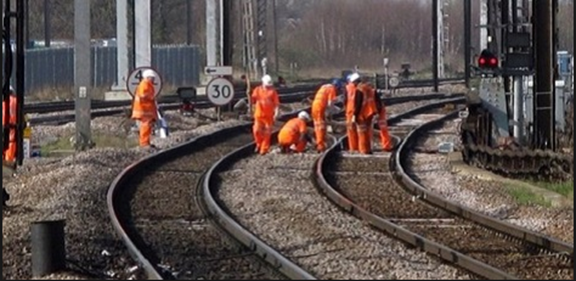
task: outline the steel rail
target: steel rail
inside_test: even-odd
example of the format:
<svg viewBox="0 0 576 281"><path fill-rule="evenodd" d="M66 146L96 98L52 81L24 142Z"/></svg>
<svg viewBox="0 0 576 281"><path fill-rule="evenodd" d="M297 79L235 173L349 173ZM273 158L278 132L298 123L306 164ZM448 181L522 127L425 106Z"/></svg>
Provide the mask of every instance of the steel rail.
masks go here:
<svg viewBox="0 0 576 281"><path fill-rule="evenodd" d="M203 135L196 137L174 147L164 150L155 153L137 161L126 168L114 179L109 188L107 195L107 205L109 214L113 227L120 236L132 257L145 272L149 279L162 280L161 269L152 263L142 252L133 240L125 226L125 224L119 217L117 206L119 200L116 196L123 187L135 174L148 166L152 162L156 163L167 161L173 158L178 157L190 150L191 147L206 145L213 142L212 140L220 138L226 138L232 133L243 130L249 129L252 125L251 123L246 123L216 131L210 134ZM242 233L241 229L234 229L235 226L228 223L219 226L227 230L233 229L234 236L239 242L243 243L247 238L239 237L237 233ZM258 254L266 260L266 257L281 255L271 248L260 248ZM282 115L278 118L283 121L296 116L300 110L291 112ZM278 264L271 264L275 268ZM251 249L252 245L246 245ZM267 250L262 253L262 249Z"/></svg>
<svg viewBox="0 0 576 281"><path fill-rule="evenodd" d="M437 126L447 119L454 118L456 114L451 114L430 122L421 125L407 135L394 154L392 158L391 165L397 173L398 179L402 186L410 192L431 205L438 207L451 213L479 224L500 233L531 244L542 249L564 255L569 259L573 259L573 245L531 230L503 221L496 219L452 201L447 200L438 194L428 189L419 183L406 172L405 165L405 160L412 146L416 143L418 136L432 127Z"/></svg>
<svg viewBox="0 0 576 281"><path fill-rule="evenodd" d="M419 95L392 97L383 98L388 104L429 99L449 98L450 97L463 96L463 93L451 94L437 93L439 94ZM59 125L75 121L75 114L69 114L34 117L30 119L30 125L53 124ZM310 91L280 94L280 99L282 103L293 102L306 99L314 94L314 88ZM104 111L91 111L91 118L99 117L110 116L126 113L127 107L117 108ZM175 104L160 104L160 108L163 110L175 110L181 107L180 102ZM198 108L207 108L214 107L214 105L208 101L197 103L195 107ZM242 98L239 98L232 101L237 101Z"/></svg>
<svg viewBox="0 0 576 281"><path fill-rule="evenodd" d="M30 118L30 125L49 124L61 124L71 122L75 120L75 112L70 114L57 115L49 116L43 116ZM305 98L309 96L314 89L309 91L290 93L285 93L280 95L280 99L282 103L291 102L296 102ZM110 116L125 113L128 108L127 106L120 108L115 108L103 111L91 111L91 118L98 117ZM173 103L171 104L161 104L159 105L162 110L173 110L181 108L181 103ZM195 108L210 108L215 106L210 102L206 101L196 103ZM242 98L236 98L231 102L236 102Z"/></svg>
<svg viewBox="0 0 576 281"><path fill-rule="evenodd" d="M500 270L463 254L408 230L386 219L376 215L355 203L337 190L329 184L324 175L324 171L328 162L335 154L343 149L343 142L347 136L343 136L320 157L315 164L314 182L319 189L334 203L342 209L349 213L366 221L371 225L380 230L400 240L416 247L424 251L437 256L447 261L457 265L474 273L492 279L518 279L518 278ZM464 102L464 99L455 99L451 100L445 100L415 108L409 111L394 116L388 119L389 127L400 121L404 118L427 111L431 109L438 108L446 104L458 102ZM447 116L458 114L457 110L448 114Z"/></svg>
<svg viewBox="0 0 576 281"><path fill-rule="evenodd" d="M220 205L214 195L216 191L214 183L216 173L225 169L231 163L243 158L248 157L252 154L256 144L252 142L233 151L219 159L205 174L203 185L203 193L205 202L212 215L227 232L276 269L288 277L294 280L316 280L317 278L290 260L245 228L234 219ZM272 139L276 138L278 131L272 133Z"/></svg>
<svg viewBox="0 0 576 281"><path fill-rule="evenodd" d="M62 101L39 103L28 104L24 106L24 113L47 113L71 110L75 110L75 100L69 101ZM109 101L101 100L91 100L91 109L102 109L115 107L130 106L133 102L129 100ZM313 83L313 84L299 85L283 88L282 87L278 88L279 94L291 94L306 91L311 91L317 88L321 84L317 83ZM182 99L176 95L166 95L157 97L160 104L173 103L178 103ZM202 105L211 105L208 99L205 95L198 95L197 98L192 102ZM242 98L246 97L246 91L236 89L233 101L237 101Z"/></svg>
<svg viewBox="0 0 576 281"><path fill-rule="evenodd" d="M34 113L41 114L71 110L75 109L75 100L66 100L64 101L57 101L30 103L24 105L24 114ZM278 90L281 94L287 93L286 94L315 89L317 86L327 82L327 80L318 79L308 80L305 84L296 85L286 88L279 87ZM102 100L91 100L91 109L103 109L116 107L129 106L133 102L130 100L108 101ZM425 87L433 85L433 80L406 80L401 82L397 88L412 88ZM181 99L176 95L170 94L172 95L164 95L159 97L158 102L162 104L178 103ZM449 84L456 84L463 83L463 79L455 79L449 78L440 80L440 85ZM235 101L246 96L246 91L237 86L235 92ZM206 96L202 95L203 96L197 96L195 103L203 105L210 104ZM259 83L253 83L253 86L257 86ZM378 91L382 91L382 89L378 89Z"/></svg>
<svg viewBox="0 0 576 281"><path fill-rule="evenodd" d="M224 129L208 134L196 137L176 146L148 156L126 167L112 182L107 193L107 206L112 225L123 241L132 257L145 272L149 279L162 279L159 268L151 263L144 255L132 239L118 215L116 195L125 184L139 171L146 168L152 162L156 163L180 156L194 146L210 143L212 139L225 137L238 130L244 130L251 127L251 122ZM224 217L225 213L215 205L215 200L205 197L206 205L217 218L220 228L224 229L237 240L252 250L270 264L289 277L297 279L314 279L314 277L304 271L270 247L265 244L228 217ZM389 104L413 101L414 97L407 97L385 98L384 100ZM213 165L204 176L204 185L209 184L210 175L221 165ZM444 94L420 95L417 99L426 99L448 97ZM253 150L253 143L240 148L234 152L241 153ZM297 111L280 116L282 120L297 116ZM204 196L211 196L210 192L204 192ZM217 164L223 164L221 159Z"/></svg>

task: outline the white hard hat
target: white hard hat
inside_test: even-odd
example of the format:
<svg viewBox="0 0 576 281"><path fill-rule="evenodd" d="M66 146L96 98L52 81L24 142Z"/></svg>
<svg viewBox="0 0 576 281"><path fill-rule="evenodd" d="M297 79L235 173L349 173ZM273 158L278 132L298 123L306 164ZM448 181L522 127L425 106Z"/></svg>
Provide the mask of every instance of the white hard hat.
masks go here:
<svg viewBox="0 0 576 281"><path fill-rule="evenodd" d="M154 71L150 69L147 69L142 72L142 77L145 78L155 78L156 76Z"/></svg>
<svg viewBox="0 0 576 281"><path fill-rule="evenodd" d="M300 113L299 111L298 118L308 121L310 120L310 115L305 111L301 111Z"/></svg>
<svg viewBox="0 0 576 281"><path fill-rule="evenodd" d="M271 86L273 84L272 79L270 75L264 75L262 78L262 84L265 86Z"/></svg>
<svg viewBox="0 0 576 281"><path fill-rule="evenodd" d="M353 73L348 76L348 80L349 82L353 82L359 79L360 79L360 75L357 73Z"/></svg>

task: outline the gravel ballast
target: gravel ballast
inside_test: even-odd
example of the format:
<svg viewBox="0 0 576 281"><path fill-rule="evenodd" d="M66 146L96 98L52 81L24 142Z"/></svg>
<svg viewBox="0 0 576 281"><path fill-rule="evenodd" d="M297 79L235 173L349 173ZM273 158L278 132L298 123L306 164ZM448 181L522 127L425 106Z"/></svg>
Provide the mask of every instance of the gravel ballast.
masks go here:
<svg viewBox="0 0 576 281"><path fill-rule="evenodd" d="M431 190L440 194L448 199L496 218L543 233L573 244L574 220L574 214L573 207L545 207L537 205L529 205L519 204L507 191L510 187L498 181L489 181L474 175L456 173L452 172L452 167L447 156L443 154L412 153L409 157L408 170L418 181ZM452 120L446 122L435 131L442 133L426 134L419 139L418 147L426 149L435 149L440 142L454 142L456 148L461 146L457 130L459 121Z"/></svg>
<svg viewBox="0 0 576 281"><path fill-rule="evenodd" d="M241 224L318 278L327 279L470 279L468 275L431 257L417 250L413 250L377 231L372 229L356 218L342 212L321 194L310 181L313 164L318 155L314 153L288 155L276 154L257 156L242 160L235 164L227 171L219 174L219 197Z"/></svg>

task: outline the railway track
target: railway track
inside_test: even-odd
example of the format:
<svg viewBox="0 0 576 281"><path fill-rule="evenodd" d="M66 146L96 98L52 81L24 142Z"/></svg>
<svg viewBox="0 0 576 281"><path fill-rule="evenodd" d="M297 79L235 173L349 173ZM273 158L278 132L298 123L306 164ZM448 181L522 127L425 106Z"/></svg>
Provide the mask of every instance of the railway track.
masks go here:
<svg viewBox="0 0 576 281"><path fill-rule="evenodd" d="M319 160L316 173L318 184L337 205L387 233L419 248L455 264L481 277L495 279L573 279L572 246L560 241L486 216L444 199L426 189L405 172L405 164L421 132L431 128L447 118L454 117L456 112L446 115L442 114L435 120L405 127L417 128L410 131L390 161L390 155L380 155L361 159L341 157L341 146L335 145ZM401 135L407 128L401 128Z"/></svg>
<svg viewBox="0 0 576 281"><path fill-rule="evenodd" d="M93 105L91 113L92 118L116 115L121 114L125 114L131 105L131 101L93 101ZM316 89L318 85L304 85L287 88L279 88L278 91L280 95L281 102L286 103L299 101L306 97ZM45 105L39 104L31 108L25 109L25 112L30 113L37 111L34 113L41 113L58 112L74 110L74 101L69 102L61 102L49 103ZM75 120L75 112L70 112L72 113L44 116L32 117L30 121L31 125L46 124L64 124ZM181 105L179 98L175 96L167 96L159 99L159 106L164 110L172 110L179 109ZM198 109L215 107L212 103L208 101L205 96L199 96L194 105ZM232 105L241 99L246 97L245 91L241 91L236 93L234 98L231 103Z"/></svg>
<svg viewBox="0 0 576 281"><path fill-rule="evenodd" d="M180 146L152 156L127 168L112 184L108 194L108 204L114 227L119 232L131 253L147 276L154 278L176 278L181 279L198 278L275 279L288 277L309 279L313 277L293 264L240 228L216 215L214 201L210 201L209 192L198 190L196 185L203 177L203 172L225 154L251 142L251 124L245 124L194 139ZM221 226L233 234L236 239L244 243L244 248L229 239L224 239L221 233L216 230ZM410 100L410 96L390 100L389 104ZM271 268L263 265L257 255L273 264ZM217 224L210 223L216 217ZM285 115L284 119L296 113ZM130 204L126 202L127 198L131 198Z"/></svg>
<svg viewBox="0 0 576 281"><path fill-rule="evenodd" d="M204 195L212 195L213 207L212 212L234 230L240 225L248 232L255 233L252 239L243 241L247 246L251 246L257 251L266 244L272 246L288 258L318 279L358 279L367 278L388 279L407 278L442 279L466 276L467 273L442 264L437 260L428 258L421 252L408 249L401 243L373 230L354 218L343 214L328 202L316 189L310 178L315 161L320 155L314 152L295 155L273 154L262 157L252 155L253 144L248 144L227 155L213 166L204 179ZM278 257L268 257L269 262L277 264ZM293 274L294 278L303 279L297 274Z"/></svg>
<svg viewBox="0 0 576 281"><path fill-rule="evenodd" d="M66 111L70 111L75 109L75 101L71 100L65 101L43 102L24 104L24 114L41 114ZM285 88L278 88L279 93L284 94L291 94L301 92L311 91L323 83L328 82L320 79L314 79L301 84ZM131 101L115 101L91 100L91 109L109 109L119 107L131 106ZM433 80L405 80L397 88L406 88L425 87L433 85ZM176 95L165 95L159 97L159 104L169 108L176 108L180 102L180 98ZM209 101L206 96L198 96L195 102L197 107L202 108L211 107L212 105ZM237 86L233 103L246 96L245 87ZM441 79L442 84L462 83L461 79ZM259 84L253 83L253 87Z"/></svg>
<svg viewBox="0 0 576 281"><path fill-rule="evenodd" d="M108 196L109 211L115 228L121 235L133 257L137 260L149 278L160 279L195 279L199 278L220 279L282 279L283 276L265 264L251 250L241 247L224 235L206 210L198 184L201 180L205 171L224 154L252 141L251 124L247 123L199 137L172 149L151 156L126 169L111 186ZM292 113L283 115L282 120L296 114Z"/></svg>

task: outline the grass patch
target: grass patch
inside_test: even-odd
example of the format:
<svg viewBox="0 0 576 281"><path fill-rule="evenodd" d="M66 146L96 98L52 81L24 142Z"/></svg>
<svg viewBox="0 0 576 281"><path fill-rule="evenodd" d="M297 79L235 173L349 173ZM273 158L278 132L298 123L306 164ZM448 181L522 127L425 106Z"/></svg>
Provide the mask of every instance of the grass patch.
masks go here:
<svg viewBox="0 0 576 281"><path fill-rule="evenodd" d="M569 198L569 199L573 199L573 195L574 183L573 181L568 181L564 182L557 183L543 182L537 182L531 183L537 186L557 193Z"/></svg>
<svg viewBox="0 0 576 281"><path fill-rule="evenodd" d="M134 137L124 137L107 135L99 133L92 133L92 140L95 144L95 147L99 147L102 148L106 147L113 148L130 148L134 147L138 145L138 139ZM40 150L42 156L49 156L55 154L59 151L70 151L75 150L71 143L70 139L73 135L68 135L57 140L46 144L41 146Z"/></svg>
<svg viewBox="0 0 576 281"><path fill-rule="evenodd" d="M551 207L551 201L547 200L541 195L535 193L524 187L515 185L508 185L507 190L508 194L514 198L518 204L523 205L538 205L546 207Z"/></svg>

